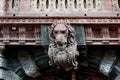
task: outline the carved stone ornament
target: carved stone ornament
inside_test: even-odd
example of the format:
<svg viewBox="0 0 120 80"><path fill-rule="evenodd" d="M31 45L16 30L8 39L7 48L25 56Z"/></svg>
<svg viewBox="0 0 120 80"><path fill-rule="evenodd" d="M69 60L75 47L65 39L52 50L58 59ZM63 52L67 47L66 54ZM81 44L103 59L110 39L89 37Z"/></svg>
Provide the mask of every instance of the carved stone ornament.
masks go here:
<svg viewBox="0 0 120 80"><path fill-rule="evenodd" d="M78 63L76 60L76 58L79 54L79 52L77 50L77 45L75 37L74 30L71 25L65 23L61 20L56 22L52 25L50 32L50 42L49 46L48 55L50 59L49 64L52 65L56 65L63 69L68 70L73 69L71 68L77 69Z"/></svg>

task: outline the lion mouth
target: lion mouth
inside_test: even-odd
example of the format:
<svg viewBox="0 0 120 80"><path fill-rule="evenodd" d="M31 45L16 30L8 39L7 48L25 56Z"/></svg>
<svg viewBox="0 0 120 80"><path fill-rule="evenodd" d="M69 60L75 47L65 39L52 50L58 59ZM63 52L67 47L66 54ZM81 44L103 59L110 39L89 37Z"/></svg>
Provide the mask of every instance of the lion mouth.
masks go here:
<svg viewBox="0 0 120 80"><path fill-rule="evenodd" d="M56 44L61 47L67 44L65 41L65 43L59 42Z"/></svg>
<svg viewBox="0 0 120 80"><path fill-rule="evenodd" d="M58 42L57 44L58 46L62 46L65 45L61 42Z"/></svg>
<svg viewBox="0 0 120 80"><path fill-rule="evenodd" d="M65 41L65 43L59 42L56 44L57 46L60 50L64 50L66 48L67 44Z"/></svg>

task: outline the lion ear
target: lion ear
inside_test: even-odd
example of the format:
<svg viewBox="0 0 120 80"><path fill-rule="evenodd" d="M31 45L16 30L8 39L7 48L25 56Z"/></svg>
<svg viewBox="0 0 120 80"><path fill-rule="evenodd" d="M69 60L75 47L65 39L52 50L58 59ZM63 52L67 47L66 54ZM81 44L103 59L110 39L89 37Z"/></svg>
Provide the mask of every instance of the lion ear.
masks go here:
<svg viewBox="0 0 120 80"><path fill-rule="evenodd" d="M49 36L50 40L52 40L53 41L55 37L53 32L54 28L55 25L53 24L52 23L51 28L49 32Z"/></svg>
<svg viewBox="0 0 120 80"><path fill-rule="evenodd" d="M71 43L75 43L76 42L75 37L75 33L74 28L70 25L68 25L68 32L69 30L68 35L69 37L68 42Z"/></svg>
<svg viewBox="0 0 120 80"><path fill-rule="evenodd" d="M68 25L69 37L75 37L75 33L74 35L75 32L72 26L70 25Z"/></svg>
<svg viewBox="0 0 120 80"><path fill-rule="evenodd" d="M51 28L54 28L55 25L53 24L52 23Z"/></svg>

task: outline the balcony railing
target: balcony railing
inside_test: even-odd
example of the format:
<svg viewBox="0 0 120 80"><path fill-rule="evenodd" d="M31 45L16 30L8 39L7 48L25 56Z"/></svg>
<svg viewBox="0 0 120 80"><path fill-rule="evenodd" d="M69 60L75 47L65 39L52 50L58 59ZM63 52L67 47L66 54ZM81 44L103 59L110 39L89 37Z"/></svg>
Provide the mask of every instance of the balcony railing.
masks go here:
<svg viewBox="0 0 120 80"><path fill-rule="evenodd" d="M9 44L25 44L23 45L28 44L40 44L41 39L40 38L40 27L36 25L35 26L31 25L18 25L20 26L16 25L11 25L13 26L6 25L8 26L4 25L1 25L0 28L0 44L4 44L2 45ZM30 30L31 28L31 32Z"/></svg>

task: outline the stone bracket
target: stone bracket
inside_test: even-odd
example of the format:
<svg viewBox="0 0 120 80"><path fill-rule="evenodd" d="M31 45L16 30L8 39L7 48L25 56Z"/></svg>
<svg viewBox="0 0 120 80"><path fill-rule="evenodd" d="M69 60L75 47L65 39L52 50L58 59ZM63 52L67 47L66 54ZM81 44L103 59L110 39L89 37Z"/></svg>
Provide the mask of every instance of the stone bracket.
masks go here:
<svg viewBox="0 0 120 80"><path fill-rule="evenodd" d="M24 51L20 51L18 54L18 58L20 62L20 63L22 66L22 67L26 74L27 75L31 77L36 77L40 75L39 71L38 73L38 68L35 63L32 59L30 55L29 56L28 52Z"/></svg>
<svg viewBox="0 0 120 80"><path fill-rule="evenodd" d="M103 74L108 76L109 74L112 70L115 63L117 59L117 57L114 50L109 50L105 52L105 55L99 67L100 72L104 73Z"/></svg>

